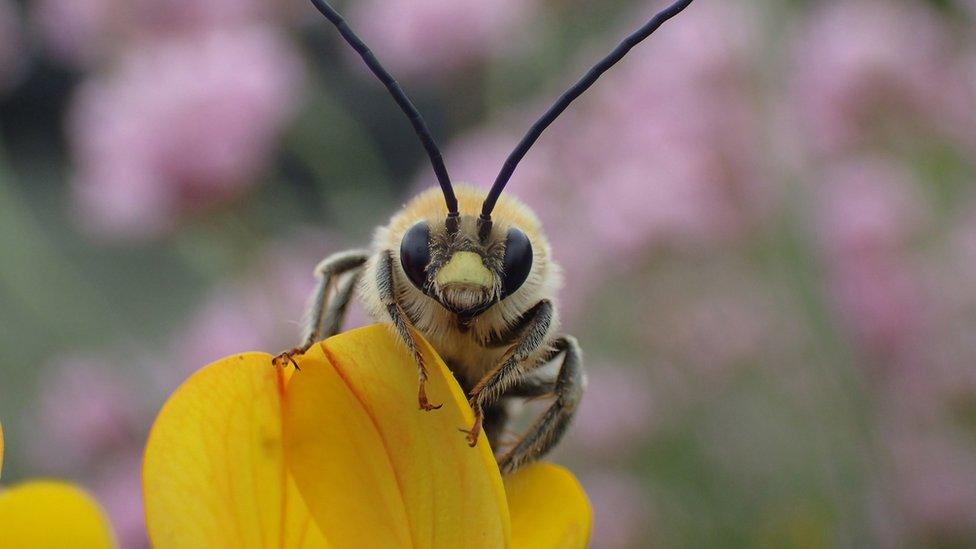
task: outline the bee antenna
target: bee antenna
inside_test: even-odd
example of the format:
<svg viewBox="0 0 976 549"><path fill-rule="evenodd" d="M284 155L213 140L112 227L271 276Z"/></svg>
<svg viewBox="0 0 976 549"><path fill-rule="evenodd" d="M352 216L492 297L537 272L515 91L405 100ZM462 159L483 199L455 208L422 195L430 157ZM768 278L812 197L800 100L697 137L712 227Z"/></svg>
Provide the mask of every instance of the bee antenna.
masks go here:
<svg viewBox="0 0 976 549"><path fill-rule="evenodd" d="M595 83L601 75L619 61L635 46L653 33L664 23L684 10L694 0L679 0L655 15L648 23L626 38L607 56L590 69L584 76L558 99L534 124L506 160L483 204L481 220L487 224L490 220L491 213L498 199L519 163L528 151L547 128L569 105Z"/></svg>
<svg viewBox="0 0 976 549"><path fill-rule="evenodd" d="M385 86L399 107L407 116L429 157L435 174L439 182L449 212L448 219L456 221L458 214L458 204L444 161L427 125L417 109L395 79L381 64L369 48L352 30L341 15L324 0L310 0L316 9L334 25L347 43L357 52L371 71Z"/></svg>

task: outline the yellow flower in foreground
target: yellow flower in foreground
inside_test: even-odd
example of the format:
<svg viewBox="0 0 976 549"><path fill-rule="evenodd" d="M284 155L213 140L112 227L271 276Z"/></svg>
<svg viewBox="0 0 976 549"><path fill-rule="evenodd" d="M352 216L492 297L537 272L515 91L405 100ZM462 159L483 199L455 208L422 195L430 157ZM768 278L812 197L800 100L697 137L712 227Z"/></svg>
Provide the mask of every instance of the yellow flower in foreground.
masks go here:
<svg viewBox="0 0 976 549"><path fill-rule="evenodd" d="M7 548L51 549L69 547L83 547L87 549L111 548L115 545L109 524L97 503L89 496L75 486L55 481L40 480L23 483L8 489L0 488L0 546ZM2 426L0 426L0 470L2 470L4 443Z"/></svg>
<svg viewBox="0 0 976 549"><path fill-rule="evenodd" d="M157 419L147 443L143 474L145 504L150 538L157 547L458 547L577 548L586 546L591 526L591 509L577 481L567 470L548 463L534 464L502 480L484 435L475 449L469 448L457 429L474 421L471 410L451 373L426 343L421 344L430 372L427 392L444 408L431 412L419 411L416 402L416 370L412 357L395 341L386 326L372 326L333 337L297 359L301 371L272 368L270 354L250 353L225 358L197 372L172 395Z"/></svg>

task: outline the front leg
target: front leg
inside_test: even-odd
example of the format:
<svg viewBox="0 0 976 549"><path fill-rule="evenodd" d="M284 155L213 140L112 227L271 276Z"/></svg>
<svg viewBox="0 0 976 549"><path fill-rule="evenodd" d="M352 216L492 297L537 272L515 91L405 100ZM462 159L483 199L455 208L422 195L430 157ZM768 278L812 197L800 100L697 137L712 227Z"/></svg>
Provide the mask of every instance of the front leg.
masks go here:
<svg viewBox="0 0 976 549"><path fill-rule="evenodd" d="M353 286L368 257L366 250L349 250L331 255L318 264L314 270L318 281L304 320L304 333L301 345L278 355L273 360L274 364L280 366L290 361L296 368L299 368L293 357L303 354L315 343L335 333L352 294ZM348 273L347 282L337 291L337 302L331 304L329 298L330 290L335 284L337 279Z"/></svg>
<svg viewBox="0 0 976 549"><path fill-rule="evenodd" d="M485 408L495 402L529 370L539 365L538 361L530 363L526 361L548 342L548 333L552 324L554 310L550 300L542 300L531 309L524 318L525 325L514 344L505 355L501 363L487 374L471 391L469 403L474 411L475 421L471 429L462 429L467 435L469 446L475 446L482 428Z"/></svg>
<svg viewBox="0 0 976 549"><path fill-rule="evenodd" d="M327 309L322 317L320 339L326 339L335 335L340 332L350 303L357 287L362 274L362 269L358 269L346 275L345 279L338 284L334 298L330 302Z"/></svg>
<svg viewBox="0 0 976 549"><path fill-rule="evenodd" d="M321 262L315 269L315 274L318 279L317 287L305 319L305 335L303 345L306 349L316 342L326 338L332 330L332 326L340 321L336 319L326 320L330 314L339 315L344 312L352 293L352 286L347 286L350 280L355 282L369 255L365 250L350 250L331 255ZM349 272L353 273L345 285L339 289L336 295L339 303L331 303L329 299L329 290L336 284L336 280L341 276Z"/></svg>
<svg viewBox="0 0 976 549"><path fill-rule="evenodd" d="M377 281L379 296L389 315L398 336L412 354L417 365L419 378L418 401L421 409L428 411L440 408L441 404L433 405L429 402L426 392L426 382L428 378L426 366L422 355L410 329L407 316L397 300L396 295L395 281L393 273L393 260L391 252L382 252L377 267Z"/></svg>

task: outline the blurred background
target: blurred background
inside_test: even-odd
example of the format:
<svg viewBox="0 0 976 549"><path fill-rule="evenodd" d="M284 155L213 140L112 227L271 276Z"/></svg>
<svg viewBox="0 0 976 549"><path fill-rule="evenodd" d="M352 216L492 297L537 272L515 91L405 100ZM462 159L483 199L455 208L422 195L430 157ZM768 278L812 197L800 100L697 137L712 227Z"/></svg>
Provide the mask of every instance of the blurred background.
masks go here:
<svg viewBox="0 0 976 549"><path fill-rule="evenodd" d="M976 531L976 3L972 0L699 0L620 64L551 128L518 169L508 189L540 214L566 276L562 306L566 328L585 348L591 383L574 427L554 457L579 474L596 509L594 547L975 547ZM145 547L138 465L148 427L163 400L190 372L223 355L248 350L278 351L295 345L314 264L328 253L360 245L412 195L435 183L426 158L403 115L326 22L302 0L0 0L0 414L8 437L4 483L41 475L68 477L90 489L107 509L124 547ZM417 102L442 145L453 179L486 186L528 125L588 67L664 4L664 0L348 0L338 6ZM349 326L367 322L361 311L353 311Z"/></svg>

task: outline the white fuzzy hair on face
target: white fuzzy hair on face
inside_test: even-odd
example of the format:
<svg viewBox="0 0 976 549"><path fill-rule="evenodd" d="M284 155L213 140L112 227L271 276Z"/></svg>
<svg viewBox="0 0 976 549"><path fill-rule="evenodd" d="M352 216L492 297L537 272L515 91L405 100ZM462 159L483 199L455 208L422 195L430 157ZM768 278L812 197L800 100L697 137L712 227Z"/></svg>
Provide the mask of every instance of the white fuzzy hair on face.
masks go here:
<svg viewBox="0 0 976 549"><path fill-rule="evenodd" d="M366 266L359 288L360 297L373 319L388 324L391 320L378 291L378 259L384 251L393 255L393 276L397 299L409 317L415 321L414 326L434 347L447 362L457 368L457 374L472 383L477 382L501 360L506 348L488 349L481 345L508 332L524 314L542 300L553 302L554 314L545 340L551 340L559 329L558 309L556 295L562 280L560 267L551 260L551 248L534 213L514 197L505 194L501 197L493 213L494 230L503 233L514 226L525 233L531 242L533 253L532 265L527 278L520 288L473 319L464 331L459 328L456 315L444 307L438 299L463 307L484 302L483 291L450 287L442 289L436 299L426 294L411 283L399 260L400 244L406 232L418 222L427 221L433 227L442 226L448 213L439 190L436 186L420 194L393 216L388 224L377 229L371 245L371 257ZM476 216L486 195L485 190L460 185L456 191L462 216ZM536 352L540 356L551 351L551 346L544 346ZM491 291L500 291L497 282Z"/></svg>

